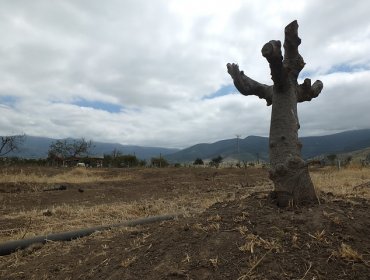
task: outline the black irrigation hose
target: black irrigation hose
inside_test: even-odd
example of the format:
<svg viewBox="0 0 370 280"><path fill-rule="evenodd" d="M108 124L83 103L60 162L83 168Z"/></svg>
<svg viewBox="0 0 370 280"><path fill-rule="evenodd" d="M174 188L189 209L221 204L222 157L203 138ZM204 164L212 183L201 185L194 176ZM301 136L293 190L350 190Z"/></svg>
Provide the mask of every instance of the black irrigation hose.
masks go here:
<svg viewBox="0 0 370 280"><path fill-rule="evenodd" d="M105 226L100 226L77 230L75 231L64 232L41 236L36 237L27 239L17 240L10 241L0 244L0 256L8 255L20 249L24 249L33 244L40 243L44 244L48 241L68 241L79 238L87 236L93 234L94 232L107 230L118 227L130 227L138 225L143 225L161 221L172 220L180 215L161 215L159 216L154 216L132 220L129 220L121 223Z"/></svg>

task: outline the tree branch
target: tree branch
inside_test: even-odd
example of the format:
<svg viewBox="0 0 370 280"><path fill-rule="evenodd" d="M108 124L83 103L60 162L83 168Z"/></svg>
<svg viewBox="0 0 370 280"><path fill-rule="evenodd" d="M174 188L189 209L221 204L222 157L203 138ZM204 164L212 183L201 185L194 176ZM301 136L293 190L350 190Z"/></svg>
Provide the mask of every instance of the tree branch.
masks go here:
<svg viewBox="0 0 370 280"><path fill-rule="evenodd" d="M298 86L297 91L297 102L300 102L309 101L312 99L317 97L321 92L323 88L323 83L319 80L315 81L315 82L311 87L311 80L306 78L302 84Z"/></svg>
<svg viewBox="0 0 370 280"><path fill-rule="evenodd" d="M291 73L296 80L300 72L304 67L305 63L301 55L299 54L298 47L301 43L301 39L298 36L298 24L296 20L285 27L284 56L284 67L290 75Z"/></svg>
<svg viewBox="0 0 370 280"><path fill-rule="evenodd" d="M283 62L283 59L281 51L281 42L277 40L272 40L264 45L261 51L263 56L266 58L269 63L271 71L271 76L275 86L280 87L284 86L285 84L286 73L284 70L282 60Z"/></svg>
<svg viewBox="0 0 370 280"><path fill-rule="evenodd" d="M22 144L25 138L25 135L16 135L12 136L1 136L0 139L0 156L4 156L10 153L10 152L19 150L19 148Z"/></svg>
<svg viewBox="0 0 370 280"><path fill-rule="evenodd" d="M233 64L228 63L227 66L228 72L232 78L235 86L241 94L248 96L249 95L255 95L262 99L265 99L268 106L272 104L272 87L264 84L259 83L245 75L244 72L239 70L239 65L232 63Z"/></svg>

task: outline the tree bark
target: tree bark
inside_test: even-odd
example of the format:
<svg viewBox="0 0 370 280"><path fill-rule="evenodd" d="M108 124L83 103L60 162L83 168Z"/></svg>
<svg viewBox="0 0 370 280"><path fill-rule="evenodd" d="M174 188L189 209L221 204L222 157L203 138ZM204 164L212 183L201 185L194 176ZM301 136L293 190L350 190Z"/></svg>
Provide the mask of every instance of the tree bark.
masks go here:
<svg viewBox="0 0 370 280"><path fill-rule="evenodd" d="M270 86L264 85L257 82L244 75L243 71L239 71L238 64L227 64L228 71L234 81L235 85L240 92L245 95L255 95L266 100L267 104L272 106L269 143L270 159L270 163L271 167L269 172L271 180L274 182L274 191L272 197L280 207L285 207L291 205L298 205L316 203L317 199L313 183L310 177L307 164L301 157L301 144L298 139L298 131L300 127L297 110L297 103L311 100L319 95L323 87L322 81L316 81L311 87L311 79L306 79L303 84L298 85L297 80L299 74L305 64L303 59L297 50L302 40L298 37L298 25L296 20L285 27L284 58L282 55L280 41L273 40L265 44L261 50L262 54L268 61L271 71L271 75L274 85Z"/></svg>

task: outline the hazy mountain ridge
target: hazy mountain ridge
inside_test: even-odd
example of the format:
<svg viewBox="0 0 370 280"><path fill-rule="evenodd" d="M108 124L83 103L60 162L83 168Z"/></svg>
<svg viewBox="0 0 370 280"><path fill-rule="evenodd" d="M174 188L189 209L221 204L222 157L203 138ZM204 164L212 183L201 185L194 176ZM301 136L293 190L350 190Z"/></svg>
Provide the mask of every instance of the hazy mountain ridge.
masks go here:
<svg viewBox="0 0 370 280"><path fill-rule="evenodd" d="M209 159L216 157L220 155L225 158L228 157L234 158L238 158L238 151L237 138L233 139L230 139L218 141L210 144L206 143L198 144L182 150L175 153L171 154L165 156L166 159L172 162L178 161L181 162L194 161L196 158ZM249 136L244 139L239 139L239 154L241 160L252 160L257 157L257 152L260 158L267 160L268 156L268 138L264 137L254 136Z"/></svg>
<svg viewBox="0 0 370 280"><path fill-rule="evenodd" d="M232 139L223 140L210 144L198 144L166 156L166 159L172 162L189 162L193 161L198 157L204 159L210 159L220 155L225 158L233 159L237 159L249 161L259 159L268 161L268 137L250 136L243 139L239 139L239 149L240 153L238 155L238 141L236 138ZM370 147L370 129L348 131L331 135L303 137L299 139L303 143L302 154L303 158L307 159L326 154L339 153L344 153L359 150Z"/></svg>
<svg viewBox="0 0 370 280"><path fill-rule="evenodd" d="M120 151L124 154L134 154L140 159L149 159L152 157L158 157L161 155L165 155L179 151L179 149L166 148L158 147L148 147L132 145L124 145L116 143L111 143L97 142L93 141L93 147L90 154L101 156L105 154L111 154L114 149ZM55 139L43 137L31 136L26 135L24 143L20 147L19 151L8 154L8 156L15 156L25 158L47 158L49 148L52 142L56 141L61 139Z"/></svg>
<svg viewBox="0 0 370 280"><path fill-rule="evenodd" d="M202 143L191 146L182 150L158 147L147 147L132 145L123 145L116 143L93 142L94 146L92 154L97 155L110 154L115 148L125 154L134 154L141 159L148 159L162 155L170 162L193 162L196 158L211 159L220 155L225 158L230 159L237 159L249 161L253 161L257 159L268 161L268 137L249 136L243 139L227 139L218 141L214 143ZM370 129L363 129L322 136L313 136L299 138L303 145L302 152L302 156L306 159L321 155L334 153L336 154L349 152L364 149L370 147ZM58 139L53 139L44 137L26 136L25 140L19 152L8 155L26 158L46 158L50 144ZM238 151L238 140L239 142L239 154Z"/></svg>

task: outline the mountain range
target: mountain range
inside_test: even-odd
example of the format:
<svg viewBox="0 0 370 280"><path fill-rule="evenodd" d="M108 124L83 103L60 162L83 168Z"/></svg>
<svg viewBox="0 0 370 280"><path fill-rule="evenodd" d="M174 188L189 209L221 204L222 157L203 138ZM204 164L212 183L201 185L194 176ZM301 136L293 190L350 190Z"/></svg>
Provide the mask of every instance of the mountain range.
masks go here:
<svg viewBox="0 0 370 280"><path fill-rule="evenodd" d="M268 162L269 151L267 137L249 136L243 139L231 139L223 140L210 144L205 143L196 145L165 156L170 162L193 162L196 158L207 159L211 159L220 156L227 159L238 159L248 161L263 160ZM307 159L322 155L345 153L370 147L370 129L349 131L323 136L303 137L299 139L303 145L302 152L302 158Z"/></svg>
<svg viewBox="0 0 370 280"><path fill-rule="evenodd" d="M251 161L260 160L268 161L268 137L249 136L243 139L239 138L222 140L214 143L205 143L197 144L181 150L168 148L154 147L147 147L131 145L123 145L116 143L93 142L94 147L91 152L95 155L99 155L110 154L115 149L120 151L124 154L134 154L140 159L149 159L152 157L162 156L172 163L179 162L193 162L197 157L206 160L221 156L226 159ZM322 155L345 153L363 149L370 147L370 129L363 129L343 132L330 135L305 137L299 138L303 145L302 152L303 158L307 159ZM50 144L57 140L49 138L30 136L26 136L24 142L19 151L10 155L26 158L46 158Z"/></svg>
<svg viewBox="0 0 370 280"><path fill-rule="evenodd" d="M164 148L158 147L147 147L131 145L124 145L116 143L111 143L97 142L93 141L93 147L90 152L92 155L101 156L105 154L111 154L113 150L116 150L126 154L136 155L139 159L149 159L153 157L158 157L161 155L165 155L173 153L179 151L179 149ZM57 140L61 139L55 139L43 137L30 136L26 135L24 141L20 147L19 151L10 153L6 156L15 156L23 158L46 158L48 155L48 151L51 144ZM71 140L70 138L67 139Z"/></svg>

